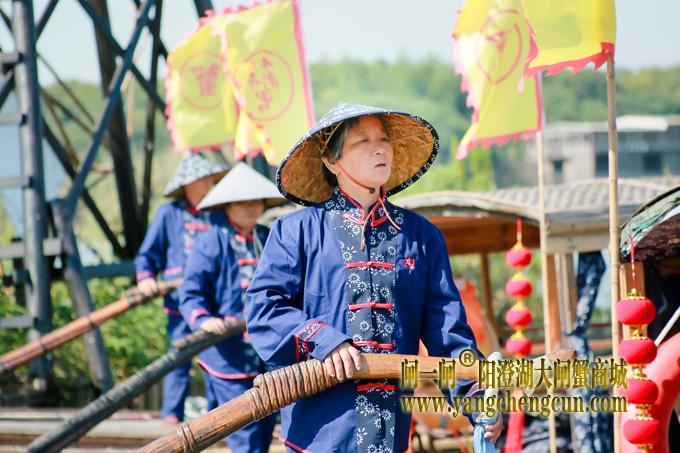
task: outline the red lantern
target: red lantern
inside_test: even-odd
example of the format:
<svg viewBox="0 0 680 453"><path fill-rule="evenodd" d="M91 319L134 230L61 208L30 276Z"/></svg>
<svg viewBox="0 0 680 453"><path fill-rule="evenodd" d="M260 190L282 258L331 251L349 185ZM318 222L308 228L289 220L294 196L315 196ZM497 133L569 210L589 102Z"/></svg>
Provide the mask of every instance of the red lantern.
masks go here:
<svg viewBox="0 0 680 453"><path fill-rule="evenodd" d="M506 261L508 265L516 269L521 269L528 266L531 262L531 251L520 243L517 243L506 255Z"/></svg>
<svg viewBox="0 0 680 453"><path fill-rule="evenodd" d="M660 425L658 420L650 419L632 419L634 420L629 420L624 424L623 431L625 437L630 443L638 445L643 444L651 444L657 442Z"/></svg>
<svg viewBox="0 0 680 453"><path fill-rule="evenodd" d="M531 323L532 317L530 310L525 307L520 309L512 308L507 312L506 311L505 319L508 325L514 328L520 327L524 327Z"/></svg>
<svg viewBox="0 0 680 453"><path fill-rule="evenodd" d="M625 299L618 302L616 306L617 318L622 324L629 325L645 325L651 323L655 315L655 307L653 302L647 298L635 297L637 298Z"/></svg>
<svg viewBox="0 0 680 453"><path fill-rule="evenodd" d="M627 388L625 391L628 403L646 405L651 405L655 403L658 396L658 388L655 382L646 378L644 379L635 378L627 380Z"/></svg>
<svg viewBox="0 0 680 453"><path fill-rule="evenodd" d="M619 355L624 358L628 364L647 364L652 362L656 356L657 350L656 346L651 339L645 337L643 338L635 338L624 340L619 344Z"/></svg>
<svg viewBox="0 0 680 453"><path fill-rule="evenodd" d="M529 280L525 279L521 274L517 274L507 281L505 288L508 293L514 298L525 298L529 296L532 292L532 286Z"/></svg>
<svg viewBox="0 0 680 453"><path fill-rule="evenodd" d="M521 357L529 355L531 352L532 345L530 340L526 337L513 335L507 340L505 344L505 348L509 355L517 356L521 356Z"/></svg>

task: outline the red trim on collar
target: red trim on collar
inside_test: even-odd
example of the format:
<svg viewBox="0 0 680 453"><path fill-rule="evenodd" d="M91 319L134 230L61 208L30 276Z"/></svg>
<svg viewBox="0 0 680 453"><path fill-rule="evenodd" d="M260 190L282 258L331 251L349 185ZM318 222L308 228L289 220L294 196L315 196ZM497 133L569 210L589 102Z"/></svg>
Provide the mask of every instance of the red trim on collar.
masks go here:
<svg viewBox="0 0 680 453"><path fill-rule="evenodd" d="M371 221L370 223L371 227L375 227L387 221L387 217L386 216L380 217L380 218L376 220L375 218L375 214L374 213L371 217Z"/></svg>
<svg viewBox="0 0 680 453"><path fill-rule="evenodd" d="M202 214L203 213L194 206L187 200L186 205L186 210L192 214L197 216Z"/></svg>
<svg viewBox="0 0 680 453"><path fill-rule="evenodd" d="M357 202L349 195L338 186L338 190L361 212L361 218L358 218L348 213L343 213L343 219L363 226L364 222L362 218L366 215L365 211L358 202ZM375 227L383 223L388 220L387 216L385 215L376 219L376 214L377 209L371 209L370 222L370 227ZM383 201L380 203L380 200L376 201L376 204L383 204L383 210L385 210L384 203L387 197L385 191L380 187L381 196L379 198Z"/></svg>
<svg viewBox="0 0 680 453"><path fill-rule="evenodd" d="M237 264L240 266L245 265L256 265L259 263L259 259L255 258L242 258L237 260Z"/></svg>
<svg viewBox="0 0 680 453"><path fill-rule="evenodd" d="M362 218L365 214L365 212L361 205L343 190L338 186L339 191L358 209L362 212Z"/></svg>
<svg viewBox="0 0 680 453"><path fill-rule="evenodd" d="M234 229L236 233L235 232L234 238L240 242L253 242L254 240L255 226L248 232L246 236L245 237L242 233L241 235L240 229L236 226L227 218L227 223Z"/></svg>

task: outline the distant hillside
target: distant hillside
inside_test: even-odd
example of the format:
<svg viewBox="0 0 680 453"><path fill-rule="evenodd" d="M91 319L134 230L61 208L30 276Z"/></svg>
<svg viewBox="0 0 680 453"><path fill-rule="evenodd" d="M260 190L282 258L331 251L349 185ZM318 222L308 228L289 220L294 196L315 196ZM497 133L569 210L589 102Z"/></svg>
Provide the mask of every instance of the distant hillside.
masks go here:
<svg viewBox="0 0 680 453"><path fill-rule="evenodd" d="M465 94L460 92L460 77L455 76L450 65L432 59L414 63L404 60L393 63L378 61L370 63L349 60L330 63L313 63L310 68L315 111L318 118L340 100L394 108L419 114L431 121L438 131L441 139L441 152L435 169L424 177L422 182L406 193L447 188L452 189L479 190L516 184L526 169L520 166L522 146L511 143L502 149L493 148L490 153L472 153L464 162L451 162L451 149L463 135L469 124L471 111L465 106ZM566 73L544 79L544 103L547 121L572 120L606 120L606 86L603 72L584 71L575 75ZM638 72L622 71L617 72L617 114L680 114L680 67L668 69L649 69ZM146 97L140 88L130 86L124 97L126 112L132 115L130 139L139 182L141 175L146 109ZM170 141L162 117L156 116L157 150L154 165L154 205L162 201L161 191L180 156L170 152ZM102 106L100 86L69 81L68 86L84 103L90 115L96 120ZM89 134L57 110L65 129L71 133L73 149L81 156L89 142ZM108 177L94 187L93 191L101 206L116 206L113 178ZM46 88L52 95L74 110L79 110L61 87L54 85ZM110 166L110 155L105 150L99 154L99 163ZM118 209L107 209L105 214L117 225ZM86 115L79 115L83 122L91 124Z"/></svg>

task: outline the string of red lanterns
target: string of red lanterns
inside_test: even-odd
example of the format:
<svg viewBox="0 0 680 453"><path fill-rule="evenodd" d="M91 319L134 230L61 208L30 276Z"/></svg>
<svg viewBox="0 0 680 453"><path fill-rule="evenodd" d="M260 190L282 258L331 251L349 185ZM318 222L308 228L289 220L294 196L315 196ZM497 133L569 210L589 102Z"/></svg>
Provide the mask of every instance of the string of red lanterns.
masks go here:
<svg viewBox="0 0 680 453"><path fill-rule="evenodd" d="M517 218L517 242L506 255L506 263L517 271L506 283L505 287L506 291L516 302L505 314L505 320L515 331L513 335L506 340L505 345L506 352L516 358L522 358L527 356L531 353L532 345L530 339L525 336L523 330L532 322L532 314L523 301L531 294L533 289L531 283L524 275L523 270L531 264L531 252L522 242L522 220ZM524 412L511 412L509 418L504 453L521 453L523 444ZM521 390L516 390L517 394L521 394Z"/></svg>
<svg viewBox="0 0 680 453"><path fill-rule="evenodd" d="M506 312L505 320L516 332L505 342L505 349L509 354L519 358L527 356L531 353L531 341L523 333L524 328L531 323L532 319L531 311L526 307L524 300L531 294L533 289L531 283L524 275L523 270L531 264L531 252L522 242L522 220L517 218L517 242L507 254L506 259L507 264L517 271L506 283L505 288L507 293L515 300L515 304Z"/></svg>
<svg viewBox="0 0 680 453"><path fill-rule="evenodd" d="M654 319L655 313L655 307L652 301L638 292L636 286L635 261L633 238L631 234L632 288L627 297L619 301L616 306L617 318L622 324L630 326L631 332L630 338L623 340L619 345L619 353L632 369L631 375L627 380L627 386L625 393L628 402L636 405L637 413L634 419L629 420L624 424L623 433L627 440L638 447L641 452L651 452L652 446L658 439L660 427L659 421L653 418L650 411L658 396L658 388L656 383L648 378L644 371L644 367L655 359L657 352L656 344L644 333L644 327Z"/></svg>

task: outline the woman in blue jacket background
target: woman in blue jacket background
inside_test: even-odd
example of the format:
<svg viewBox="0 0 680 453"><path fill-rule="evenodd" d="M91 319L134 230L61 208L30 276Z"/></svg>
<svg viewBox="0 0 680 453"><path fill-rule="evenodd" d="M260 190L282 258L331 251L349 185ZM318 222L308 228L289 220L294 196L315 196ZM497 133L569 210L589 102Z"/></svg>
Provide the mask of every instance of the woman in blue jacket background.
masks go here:
<svg viewBox="0 0 680 453"><path fill-rule="evenodd" d="M193 330L201 329L217 333L224 333L224 319L243 319L245 293L257 264L269 232L267 228L256 223L267 207L285 202L273 183L244 163L239 163L212 190L198 206L202 209L220 210L226 213L227 221L223 227L214 227L196 242L189 256L184 275L185 281L179 290L180 298L180 311ZM198 363L203 368L209 409L214 408L238 396L253 386L253 378L264 371L264 365L245 336L234 336L200 353ZM240 430L227 438L229 448L234 452L267 452L271 441L275 420L273 415Z"/></svg>
<svg viewBox="0 0 680 453"><path fill-rule="evenodd" d="M160 206L147 230L144 240L135 258L135 263L138 286L142 293L149 295L157 291L156 277L160 274L161 278L166 281L180 278L183 274L186 258L195 238L208 230L211 225L224 224L226 220L222 212L201 212L196 207L213 186L228 170L225 164L211 161L201 153L186 152L165 188L164 195L175 199L174 201ZM163 381L163 400L161 408L161 417L166 424L176 424L184 419L184 405L190 382L189 370L191 366L190 362L175 369L166 375ZM164 311L167 315L167 332L171 342L192 333L179 311L177 291L164 296Z"/></svg>
<svg viewBox="0 0 680 453"><path fill-rule="evenodd" d="M298 142L276 172L279 191L290 200L310 207L279 218L275 223L248 291L246 303L247 327L254 347L266 363L276 368L312 358L323 361L329 373L346 382L319 395L295 403L282 410L282 441L293 451L338 452L403 452L408 446L410 415L401 411L397 381L352 381L353 372L362 365L360 352L417 354L421 338L431 355L456 358L462 349L471 348L479 353L453 278L443 235L424 217L389 203L386 198L415 182L432 165L438 149L437 134L430 124L417 116L383 109L340 103ZM488 426L485 437L495 440L503 429L501 422ZM473 384L461 381L451 393L465 393Z"/></svg>

